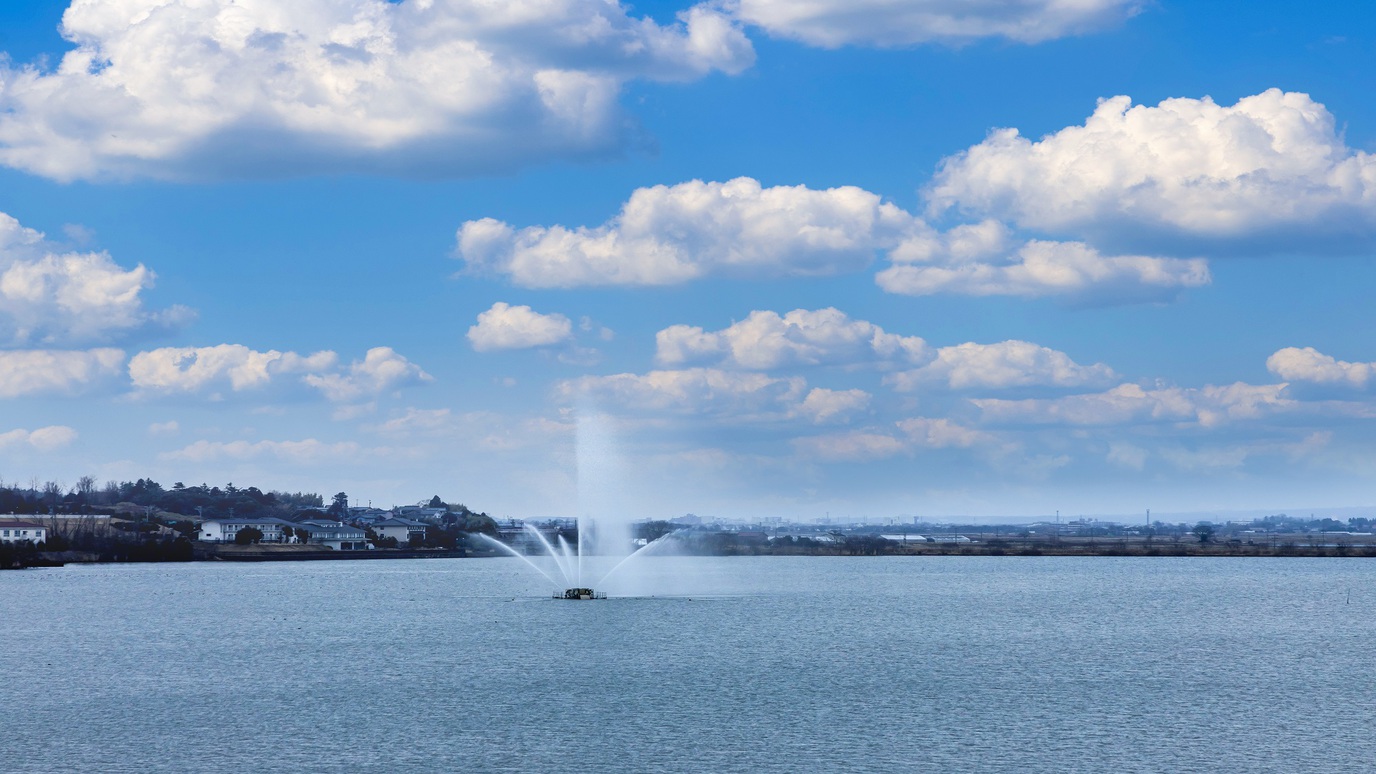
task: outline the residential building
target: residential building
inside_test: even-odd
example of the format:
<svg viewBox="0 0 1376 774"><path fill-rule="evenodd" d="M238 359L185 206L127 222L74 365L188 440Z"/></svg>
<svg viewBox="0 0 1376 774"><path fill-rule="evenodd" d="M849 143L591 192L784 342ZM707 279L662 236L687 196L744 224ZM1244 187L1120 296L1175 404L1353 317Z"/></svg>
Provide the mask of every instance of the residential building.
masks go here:
<svg viewBox="0 0 1376 774"><path fill-rule="evenodd" d="M374 547L367 542L365 531L338 521L322 520L306 520L295 525L297 530L306 530L309 536L307 542L336 550L348 551L353 550L366 550Z"/></svg>
<svg viewBox="0 0 1376 774"><path fill-rule="evenodd" d="M427 524L399 517L395 517L387 520L374 523L373 528L378 536L384 538L390 537L396 539L399 545L404 546L408 545L412 535L416 535L420 538L424 538Z"/></svg>
<svg viewBox="0 0 1376 774"><path fill-rule="evenodd" d="M203 520L198 535L199 540L207 542L233 542L240 530L249 527L256 528L264 534L260 542L283 542L283 526L292 526L290 522L271 517L218 517Z"/></svg>
<svg viewBox="0 0 1376 774"><path fill-rule="evenodd" d="M28 541L35 543L46 542L47 529L43 526L34 522L19 520L0 519L0 542L10 543Z"/></svg>

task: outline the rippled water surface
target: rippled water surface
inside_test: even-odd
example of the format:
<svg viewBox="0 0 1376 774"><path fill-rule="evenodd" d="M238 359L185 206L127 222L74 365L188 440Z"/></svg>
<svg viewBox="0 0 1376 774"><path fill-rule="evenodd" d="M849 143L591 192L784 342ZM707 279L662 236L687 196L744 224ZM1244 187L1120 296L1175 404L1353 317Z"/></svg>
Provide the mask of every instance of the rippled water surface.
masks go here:
<svg viewBox="0 0 1376 774"><path fill-rule="evenodd" d="M0 668L0 770L11 772L365 771L674 772L908 771L970 772L1369 771L1376 751L1372 649L1376 632L1376 562L1366 560L998 557L670 559L649 559L632 585L644 595L593 602L551 602L549 585L515 559L93 566L1 573Z"/></svg>

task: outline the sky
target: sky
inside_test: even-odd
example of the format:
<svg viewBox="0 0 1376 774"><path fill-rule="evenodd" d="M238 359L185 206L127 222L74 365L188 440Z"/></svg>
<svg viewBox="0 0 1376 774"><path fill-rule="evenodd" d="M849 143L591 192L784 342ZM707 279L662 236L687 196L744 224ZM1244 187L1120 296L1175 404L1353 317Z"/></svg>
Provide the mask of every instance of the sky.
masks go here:
<svg viewBox="0 0 1376 774"><path fill-rule="evenodd" d="M347 494L358 504L390 505L440 497L500 516L540 518L615 508L630 517L897 519L1304 509L1376 505L1376 346L1368 319L1376 276L1376 112L1370 100L1376 9L1365 4L1144 0L725 0L714 2L380 0L23 0L0 7L0 468L5 482L151 479Z"/></svg>

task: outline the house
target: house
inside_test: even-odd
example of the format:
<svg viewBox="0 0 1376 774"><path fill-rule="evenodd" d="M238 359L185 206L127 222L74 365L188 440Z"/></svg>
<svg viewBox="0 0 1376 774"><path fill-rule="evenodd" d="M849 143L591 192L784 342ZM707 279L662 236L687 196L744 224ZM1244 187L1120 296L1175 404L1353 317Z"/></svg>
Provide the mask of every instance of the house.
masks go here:
<svg viewBox="0 0 1376 774"><path fill-rule="evenodd" d="M29 521L0 519L0 542L11 543L15 542L30 541L34 543L46 542L47 529L41 525Z"/></svg>
<svg viewBox="0 0 1376 774"><path fill-rule="evenodd" d="M393 515L390 512L379 508L365 507L350 507L347 522L357 526L366 527L388 519Z"/></svg>
<svg viewBox="0 0 1376 774"><path fill-rule="evenodd" d="M283 526L292 526L290 522L270 517L219 517L203 520L198 535L199 541L212 542L234 542L239 530L250 527L255 528L264 533L261 542L283 542Z"/></svg>
<svg viewBox="0 0 1376 774"><path fill-rule="evenodd" d="M379 537L385 538L390 537L396 539L399 545L405 546L410 543L412 535L417 535L419 540L424 538L427 524L399 517L395 517L387 520L374 523L373 528Z"/></svg>
<svg viewBox="0 0 1376 774"><path fill-rule="evenodd" d="M308 534L307 542L340 551L366 550L374 547L366 541L366 535L363 529L351 526L338 521L324 520L306 520L295 525L298 532L304 529Z"/></svg>

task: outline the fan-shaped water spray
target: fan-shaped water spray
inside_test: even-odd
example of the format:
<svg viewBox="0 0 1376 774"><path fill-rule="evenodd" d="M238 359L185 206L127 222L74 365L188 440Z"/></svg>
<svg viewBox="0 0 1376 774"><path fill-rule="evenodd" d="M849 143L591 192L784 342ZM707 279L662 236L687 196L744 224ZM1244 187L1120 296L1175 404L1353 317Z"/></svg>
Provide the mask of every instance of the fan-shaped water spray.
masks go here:
<svg viewBox="0 0 1376 774"><path fill-rule="evenodd" d="M630 506L623 468L611 421L605 416L589 411L580 411L577 423L576 453L578 490L578 514L576 518L576 544L572 544L561 534L554 535L554 542L532 523L523 526L529 545L539 545L567 587L554 595L561 599L588 599L605 598L605 592L593 591L587 569L589 557L616 560L610 569L600 574L595 584L600 586L638 557L647 556L669 544L676 533L670 533L637 548L632 538L634 512ZM519 557L549 581L558 585L555 577L523 553L500 541L484 536L487 541L496 544L505 552Z"/></svg>

